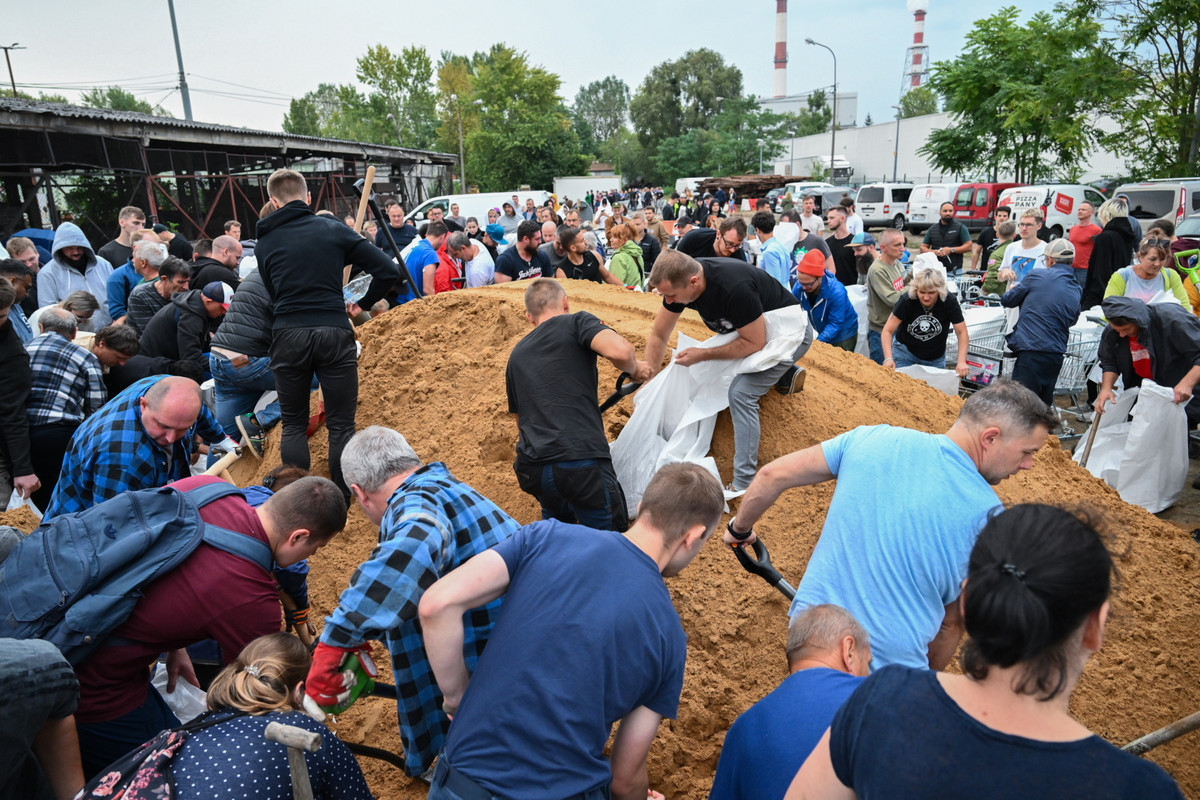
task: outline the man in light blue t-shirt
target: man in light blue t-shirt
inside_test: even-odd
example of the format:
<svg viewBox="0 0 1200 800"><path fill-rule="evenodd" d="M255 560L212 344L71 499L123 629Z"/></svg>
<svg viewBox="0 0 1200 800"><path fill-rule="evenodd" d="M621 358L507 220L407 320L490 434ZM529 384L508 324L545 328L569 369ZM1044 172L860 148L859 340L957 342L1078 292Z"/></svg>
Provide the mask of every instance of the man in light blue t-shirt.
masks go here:
<svg viewBox="0 0 1200 800"><path fill-rule="evenodd" d="M968 397L951 429L944 436L884 425L859 427L818 445L782 457L758 471L725 535L726 542L753 541L753 526L785 489L838 479L822 531L799 586L790 614L815 604L832 603L847 609L870 633L874 669L890 664L943 669L953 656L964 630L957 602L971 549L988 513L1001 505L992 487L1021 469L1028 469L1057 420L1047 406L1025 387L1003 380Z"/></svg>

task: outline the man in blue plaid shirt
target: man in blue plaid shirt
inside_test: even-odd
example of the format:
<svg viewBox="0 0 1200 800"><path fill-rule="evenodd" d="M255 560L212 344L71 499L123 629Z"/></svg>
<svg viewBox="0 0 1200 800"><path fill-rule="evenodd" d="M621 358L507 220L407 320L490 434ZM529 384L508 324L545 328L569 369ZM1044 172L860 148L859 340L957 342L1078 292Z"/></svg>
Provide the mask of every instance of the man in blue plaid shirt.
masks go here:
<svg viewBox="0 0 1200 800"><path fill-rule="evenodd" d="M57 484L43 519L87 509L125 491L155 488L189 476L195 435L230 451L236 446L224 433L213 414L203 404L199 386L190 378L156 375L135 382L82 424L72 436Z"/></svg>
<svg viewBox="0 0 1200 800"><path fill-rule="evenodd" d="M358 567L332 615L327 617L306 683L306 692L320 707L331 708L348 695L343 662L357 656L370 673L374 667L368 656L369 640L383 640L391 653L397 693L398 715L407 773L423 775L441 749L450 721L441 708L442 697L427 661L417 618L418 605L426 587L472 557L509 537L519 527L514 520L471 487L455 479L441 462L424 465L400 433L375 425L356 434L344 449L341 462L345 479L369 519L380 526L379 543L368 560ZM491 631L500 603L499 599L464 614L464 653L468 669L473 669Z"/></svg>
<svg viewBox="0 0 1200 800"><path fill-rule="evenodd" d="M96 355L73 343L77 328L77 321L72 311L52 306L40 313L40 332L27 346L32 377L27 413L33 466L42 486L31 497L38 508L46 507L58 479L66 449L74 432L86 417L96 413L108 398L101 365Z"/></svg>

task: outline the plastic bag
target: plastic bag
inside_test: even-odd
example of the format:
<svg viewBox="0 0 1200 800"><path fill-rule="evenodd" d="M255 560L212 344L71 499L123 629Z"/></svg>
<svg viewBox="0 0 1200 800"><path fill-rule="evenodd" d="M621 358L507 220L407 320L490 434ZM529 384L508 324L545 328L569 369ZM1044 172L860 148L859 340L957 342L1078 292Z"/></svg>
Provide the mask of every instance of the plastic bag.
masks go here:
<svg viewBox="0 0 1200 800"><path fill-rule="evenodd" d="M1088 471L1114 488L1126 502L1156 513L1169 507L1177 501L1187 481L1188 466L1187 421L1184 405L1174 403L1173 390L1145 379L1139 388L1123 391L1110 403L1101 417L1087 466ZM1073 458L1079 464L1085 446L1079 446Z"/></svg>
<svg viewBox="0 0 1200 800"><path fill-rule="evenodd" d="M349 281L343 288L343 298L346 304L356 303L366 295L372 282L372 276L367 273L361 273Z"/></svg>
<svg viewBox="0 0 1200 800"><path fill-rule="evenodd" d="M939 369L922 365L913 365L895 370L917 380L924 381L932 387L950 396L957 396L960 385L960 378L955 370Z"/></svg>
<svg viewBox="0 0 1200 800"><path fill-rule="evenodd" d="M155 671L152 678L152 684L181 723L186 724L207 711L206 693L182 678L176 681L176 687L174 692L168 692L166 687L168 678L165 663L156 663Z"/></svg>
<svg viewBox="0 0 1200 800"><path fill-rule="evenodd" d="M847 286L847 294L858 319L858 338L854 352L865 357L869 357L869 349L868 336L869 326L868 311L867 286L863 285Z"/></svg>
<svg viewBox="0 0 1200 800"><path fill-rule="evenodd" d="M30 498L23 497L15 488L9 498L6 511L12 511L23 507L28 507L33 514L40 520L44 516Z"/></svg>

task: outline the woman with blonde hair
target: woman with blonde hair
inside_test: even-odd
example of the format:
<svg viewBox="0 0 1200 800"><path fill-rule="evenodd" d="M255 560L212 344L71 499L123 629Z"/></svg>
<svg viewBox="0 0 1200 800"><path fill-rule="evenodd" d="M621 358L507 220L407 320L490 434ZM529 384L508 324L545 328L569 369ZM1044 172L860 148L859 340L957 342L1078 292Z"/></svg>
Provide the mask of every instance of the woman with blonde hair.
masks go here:
<svg viewBox="0 0 1200 800"><path fill-rule="evenodd" d="M1178 272L1173 269L1165 269L1171 256L1169 239L1148 236L1140 243L1134 264L1120 269L1113 273L1105 289L1104 298L1115 295L1136 298L1146 303L1175 300L1186 308L1190 308L1188 296Z"/></svg>
<svg viewBox="0 0 1200 800"><path fill-rule="evenodd" d="M1094 237L1081 304L1084 310L1101 303L1113 273L1131 264L1133 252L1138 243L1138 238L1131 225L1128 215L1128 204L1122 198L1113 198L1103 203L1096 212L1103 230Z"/></svg>
<svg viewBox="0 0 1200 800"><path fill-rule="evenodd" d="M258 638L245 647L235 661L226 666L209 687L207 698L211 716L221 721L191 734L171 766L178 800L214 800L220 798L244 800L290 800L293 794L286 746L266 740L263 733L268 723L275 722L322 734L323 742L319 751L304 754L314 798L328 800L370 800L371 795L357 761L346 746L330 730L301 711L305 679L312 661L305 647L295 636L280 632Z"/></svg>
<svg viewBox="0 0 1200 800"><path fill-rule="evenodd" d="M637 243L637 235L632 225L628 223L621 223L613 226L608 235L608 246L611 256L608 266L609 272L614 276L627 288L641 288L644 269L643 251Z"/></svg>
<svg viewBox="0 0 1200 800"><path fill-rule="evenodd" d="M883 366L893 368L921 365L944 369L946 365L946 346L949 332L952 327L957 338L956 372L963 378L968 374L966 359L968 335L962 311L955 297L949 295L944 272L937 266L924 267L919 263L914 266L914 275L906 293L902 294L892 310L881 334L881 341L884 359Z"/></svg>

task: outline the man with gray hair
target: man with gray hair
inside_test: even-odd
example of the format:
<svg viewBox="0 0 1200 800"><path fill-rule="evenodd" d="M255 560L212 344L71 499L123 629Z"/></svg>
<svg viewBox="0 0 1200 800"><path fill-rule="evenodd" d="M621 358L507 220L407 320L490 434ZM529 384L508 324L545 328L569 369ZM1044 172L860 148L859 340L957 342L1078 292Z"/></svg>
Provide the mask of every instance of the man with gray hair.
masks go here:
<svg viewBox="0 0 1200 800"><path fill-rule="evenodd" d="M152 230L142 230L133 234L133 242L130 260L114 270L107 280L106 288L107 296L106 300L109 316L114 324L123 324L126 318L128 297L134 288L146 280L152 280L157 274L158 268L168 255L167 247Z"/></svg>
<svg viewBox="0 0 1200 800"><path fill-rule="evenodd" d="M357 568L331 616L327 617L306 683L306 693L320 706L334 706L348 688L343 679L344 662L369 650L369 640L383 640L392 656L397 696L399 726L408 774L418 776L425 772L441 749L450 721L442 709L442 697L427 662L416 610L424 591L438 579L473 556L510 537L519 525L487 498L453 476L442 462L424 464L400 432L374 425L354 435L341 454L341 474L371 523L379 525L379 542L369 558ZM499 600L472 610L464 619L468 667L472 670L491 632Z"/></svg>
<svg viewBox="0 0 1200 800"><path fill-rule="evenodd" d="M486 247L476 243L466 232L461 231L450 234L446 246L450 256L462 260L466 281L466 288L476 288L494 284L494 262Z"/></svg>
<svg viewBox="0 0 1200 800"><path fill-rule="evenodd" d="M141 333L157 311L170 303L172 295L186 290L191 274L191 265L180 258L169 255L159 266L156 276L134 287L127 301L127 314L124 322Z"/></svg>
<svg viewBox="0 0 1200 800"><path fill-rule="evenodd" d="M1033 458L1057 423L1054 413L1026 387L1004 379L968 397L947 434L937 435L888 425L862 426L827 441L777 459L760 469L727 529L726 542L754 542L753 526L785 490L837 479L822 531L790 608L793 615L810 605L833 603L848 609L870 634L876 667L894 664L942 670L953 656L963 632L959 598L970 551L989 514L1001 504L992 486L1033 464ZM902 475L913 491L895 491L896 476Z"/></svg>
<svg viewBox="0 0 1200 800"><path fill-rule="evenodd" d="M72 343L78 329L74 314L64 308L48 307L39 316L40 334L27 345L32 378L27 411L32 463L42 487L32 494L33 503L40 509L47 507L60 473L64 456L72 436L84 419L100 409L108 398L101 365L95 354Z"/></svg>
<svg viewBox="0 0 1200 800"><path fill-rule="evenodd" d="M708 800L752 800L783 797L794 776L821 738L841 706L869 674L871 655L868 634L849 612L836 605L825 604L808 607L794 617L789 625L786 649L789 675L780 686L749 708L731 725L725 738Z"/></svg>

